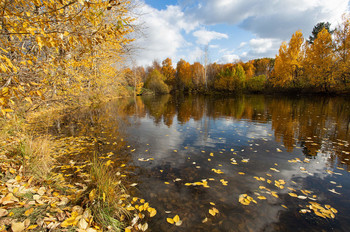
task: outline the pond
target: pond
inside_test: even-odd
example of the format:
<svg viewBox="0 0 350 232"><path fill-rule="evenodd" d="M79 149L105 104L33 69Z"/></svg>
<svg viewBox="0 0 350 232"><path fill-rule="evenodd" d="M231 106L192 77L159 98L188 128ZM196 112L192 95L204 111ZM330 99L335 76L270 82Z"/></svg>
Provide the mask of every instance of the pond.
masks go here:
<svg viewBox="0 0 350 232"><path fill-rule="evenodd" d="M62 138L73 137L96 141L89 148L76 153L71 159L83 161L93 154L103 158L110 157L117 170L128 175L127 182L132 195L145 199L157 212L156 216L148 219L149 231L348 231L350 227L350 145L350 100L342 97L302 96L287 97L277 96L248 95L233 97L181 96L165 95L157 97L149 96L114 100L93 109L83 109L69 114L59 120L50 128L50 132ZM167 222L167 218L173 218L177 214L182 222L180 226Z"/></svg>

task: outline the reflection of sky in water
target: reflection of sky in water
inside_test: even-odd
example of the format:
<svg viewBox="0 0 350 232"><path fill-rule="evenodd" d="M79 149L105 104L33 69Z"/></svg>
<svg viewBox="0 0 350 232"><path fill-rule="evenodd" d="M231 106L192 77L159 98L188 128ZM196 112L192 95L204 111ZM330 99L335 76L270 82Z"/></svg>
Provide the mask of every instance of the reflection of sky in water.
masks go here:
<svg viewBox="0 0 350 232"><path fill-rule="evenodd" d="M318 202L331 205L341 211L342 205L334 205L333 201L344 203L339 196L327 191L333 188L340 192L346 193L328 182L335 179L339 184L348 179L348 173L343 171L344 176L331 175L325 172L330 168L328 163L329 155L319 153L315 159L311 159L309 163L291 163L287 161L296 158L305 159L301 148L296 148L291 152L287 152L283 145L275 141L270 123L259 123L255 121L235 120L229 118L209 119L204 116L201 120L196 121L192 119L184 124L180 124L175 116L171 128L161 123L155 125L151 117L139 118L129 129L130 139L137 141L136 151L133 155L134 163L140 167L139 188L141 194L158 210L158 214L150 224L154 231L287 231L318 231L322 228L327 230L332 227L337 228L339 221L323 221L315 216L304 216L297 212L307 204L307 200L293 199L286 194L291 191L286 188L279 189L264 182L256 181L253 176L268 178L272 181L282 179L288 183L284 186L300 190L302 189L313 190L313 194L318 195ZM244 192L256 198L255 192L268 197L267 201L258 200L258 205L243 206L238 203L238 196ZM172 230L165 221L166 217L173 216L178 213L184 221L183 226ZM185 182L193 182L215 177L215 181L208 181L210 188L185 186ZM209 202L215 202L220 214L213 219L207 212L210 207ZM271 196L264 190L259 189L260 184L266 186L277 192L281 198L275 198ZM139 162L140 158L155 158L152 162ZM225 173L220 175L212 172L213 168L221 170ZM220 179L228 180L228 186L224 186L220 183ZM205 217L212 218L206 224L200 223ZM346 221L341 221L341 226L350 226ZM231 157L237 161L238 165L231 164ZM249 163L243 163L241 159L249 159ZM289 210L282 208L281 204L286 204ZM281 172L274 172L269 168L275 168ZM168 216L164 211L173 211ZM177 178L181 178L179 182L173 182ZM300 172L304 167L307 173ZM244 172L246 175L239 175L238 172ZM212 151L215 156L209 156ZM165 181L171 183L165 186ZM283 151L278 153L277 148ZM271 174L272 178L265 174Z"/></svg>

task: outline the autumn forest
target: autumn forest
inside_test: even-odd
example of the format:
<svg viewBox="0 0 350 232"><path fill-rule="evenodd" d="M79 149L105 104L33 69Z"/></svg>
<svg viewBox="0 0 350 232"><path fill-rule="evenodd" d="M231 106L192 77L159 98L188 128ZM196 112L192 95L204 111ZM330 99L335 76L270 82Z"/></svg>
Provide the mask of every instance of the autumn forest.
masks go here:
<svg viewBox="0 0 350 232"><path fill-rule="evenodd" d="M288 92L321 93L349 93L350 73L350 19L344 15L342 24L331 32L329 23L320 23L315 26L311 37L306 41L301 31L296 31L292 36L289 42L284 42L275 58L261 58L246 62L238 61L234 63L222 64L213 63L207 64L207 52L203 56L204 63L196 62L191 64L182 59L177 63L175 69L170 57L161 62L154 61L152 66L146 68L138 67L131 69L126 69L126 77L130 87L137 83L139 93L142 85L158 93L167 93L172 91L189 92L205 92L212 91L228 93L256 92Z"/></svg>

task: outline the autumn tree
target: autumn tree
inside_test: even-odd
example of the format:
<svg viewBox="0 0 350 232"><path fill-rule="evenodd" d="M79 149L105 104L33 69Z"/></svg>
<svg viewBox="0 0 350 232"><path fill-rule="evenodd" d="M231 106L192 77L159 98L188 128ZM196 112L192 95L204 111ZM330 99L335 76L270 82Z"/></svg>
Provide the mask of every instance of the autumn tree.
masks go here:
<svg viewBox="0 0 350 232"><path fill-rule="evenodd" d="M177 88L182 91L184 90L189 91L193 88L192 77L192 73L191 66L189 63L182 59L179 59L181 60L177 63L176 74Z"/></svg>
<svg viewBox="0 0 350 232"><path fill-rule="evenodd" d="M176 88L175 87L175 77L176 71L173 67L172 64L172 60L170 58L166 58L162 63L161 73L164 75L165 79L165 83L172 89Z"/></svg>
<svg viewBox="0 0 350 232"><path fill-rule="evenodd" d="M336 64L336 77L340 84L342 84L345 88L350 82L350 19L349 15L343 15L342 20L343 18L343 22L339 25L335 31L335 36L336 48L335 52L337 61Z"/></svg>
<svg viewBox="0 0 350 232"><path fill-rule="evenodd" d="M157 94L164 94L169 93L169 89L167 85L164 82L164 77L157 69L153 69L148 75L147 79L145 83L145 87L152 90L153 91Z"/></svg>
<svg viewBox="0 0 350 232"><path fill-rule="evenodd" d="M205 81L204 76L205 70L203 65L198 62L194 62L191 66L192 72L192 81L194 88L201 89L205 86Z"/></svg>
<svg viewBox="0 0 350 232"><path fill-rule="evenodd" d="M207 75L206 73L207 79L207 85L208 87L212 87L214 85L215 79L220 69L220 66L216 63L212 63L207 66Z"/></svg>
<svg viewBox="0 0 350 232"><path fill-rule="evenodd" d="M279 50L279 53L276 57L274 71L275 78L274 81L275 86L288 87L290 86L296 88L300 83L300 79L302 76L302 70L303 54L302 47L304 40L302 33L298 31L293 34L291 40L290 38L289 44L285 43L282 44Z"/></svg>
<svg viewBox="0 0 350 232"><path fill-rule="evenodd" d="M93 0L89 1L64 1L35 0L31 1L16 0L12 1L1 1L0 8L1 12L0 45L0 107L3 113L16 108L16 103L24 99L28 102L39 102L44 99L59 98L63 99L68 96L86 93L100 92L102 86L109 87L118 82L115 78L120 78L119 72L112 64L121 61L122 55L126 50L127 46L132 40L128 35L133 31L132 22L129 12L131 4L126 0L116 1L112 0L108 1Z"/></svg>
<svg viewBox="0 0 350 232"><path fill-rule="evenodd" d="M318 33L317 37L314 41L314 43L307 47L306 51L305 64L305 70L311 83L317 87L321 87L325 92L329 92L331 84L334 84L334 65L335 57L333 49L333 43L331 35L325 28Z"/></svg>
<svg viewBox="0 0 350 232"><path fill-rule="evenodd" d="M232 64L226 64L217 75L216 79L214 83L214 87L218 90L230 91L234 91L237 92L242 90L244 86L244 84L246 77L245 72L243 68L240 64L236 65L236 67Z"/></svg>
<svg viewBox="0 0 350 232"><path fill-rule="evenodd" d="M259 76L260 75L264 75L268 78L270 75L274 67L274 59L272 58L260 58L262 59L258 59L254 60L255 74L255 75Z"/></svg>
<svg viewBox="0 0 350 232"><path fill-rule="evenodd" d="M254 65L254 61L252 60L250 61L249 61L245 63L241 63L241 64L243 67L246 74L246 76L248 79L254 76L255 75L255 71L256 69Z"/></svg>

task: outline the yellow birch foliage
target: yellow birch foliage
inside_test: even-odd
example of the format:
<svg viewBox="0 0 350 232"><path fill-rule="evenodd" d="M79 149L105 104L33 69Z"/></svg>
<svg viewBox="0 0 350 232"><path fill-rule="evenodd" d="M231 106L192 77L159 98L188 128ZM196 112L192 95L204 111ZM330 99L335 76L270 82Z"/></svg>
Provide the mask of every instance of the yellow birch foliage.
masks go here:
<svg viewBox="0 0 350 232"><path fill-rule="evenodd" d="M275 80L274 85L277 86L286 87L290 85L294 87L298 84L300 76L302 75L302 63L303 59L302 46L304 42L303 34L299 30L293 34L291 39L288 45L284 42L279 49L279 53L276 57L274 75L275 73Z"/></svg>
<svg viewBox="0 0 350 232"><path fill-rule="evenodd" d="M57 1L47 0L3 0L0 4L1 15L0 36L0 108L3 114L16 108L16 103L24 99L29 103L41 101L45 99L66 98L89 91L98 91L98 87L103 83L109 82L117 76L116 68L112 64L120 61L127 44L133 41L128 36L133 30L131 25L134 19L128 13L131 6L130 2L123 0L119 1L113 0L108 1L100 0L81 0L77 1L61 0Z"/></svg>
<svg viewBox="0 0 350 232"><path fill-rule="evenodd" d="M323 91L328 92L332 84L334 84L334 71L335 55L333 49L333 43L332 38L329 32L324 28L318 35L313 44L309 45L306 50L305 59L305 71L311 83L312 84L317 87L321 87Z"/></svg>
<svg viewBox="0 0 350 232"><path fill-rule="evenodd" d="M339 84L345 87L350 83L350 16L348 15L343 15L342 20L342 22L335 31L335 41L337 45L336 48L336 57L337 61L336 76L337 81L338 79Z"/></svg>
<svg viewBox="0 0 350 232"><path fill-rule="evenodd" d="M166 58L162 63L161 73L164 75L165 79L165 83L173 88L174 88L175 84L175 77L176 71L173 67L172 64L172 60L170 58Z"/></svg>
<svg viewBox="0 0 350 232"><path fill-rule="evenodd" d="M179 86L177 87L181 90L185 89L190 90L191 90L193 86L192 79L192 71L191 66L189 63L182 59L180 59L180 60L177 64L177 69L176 67L177 75L177 81Z"/></svg>

